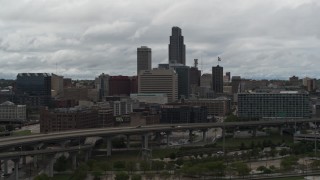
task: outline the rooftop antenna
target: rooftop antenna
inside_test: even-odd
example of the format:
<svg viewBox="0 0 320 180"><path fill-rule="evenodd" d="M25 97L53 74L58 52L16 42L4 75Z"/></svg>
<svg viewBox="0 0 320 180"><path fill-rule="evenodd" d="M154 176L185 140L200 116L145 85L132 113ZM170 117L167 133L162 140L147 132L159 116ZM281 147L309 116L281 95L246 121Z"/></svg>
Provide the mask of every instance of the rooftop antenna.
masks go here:
<svg viewBox="0 0 320 180"><path fill-rule="evenodd" d="M203 72L203 65L202 56L202 52L201 54L200 60L201 62L201 69Z"/></svg>
<svg viewBox="0 0 320 180"><path fill-rule="evenodd" d="M194 59L194 67L197 68L198 66L198 59Z"/></svg>
<svg viewBox="0 0 320 180"><path fill-rule="evenodd" d="M218 65L219 67L219 62L222 60L220 59L222 58L218 57Z"/></svg>

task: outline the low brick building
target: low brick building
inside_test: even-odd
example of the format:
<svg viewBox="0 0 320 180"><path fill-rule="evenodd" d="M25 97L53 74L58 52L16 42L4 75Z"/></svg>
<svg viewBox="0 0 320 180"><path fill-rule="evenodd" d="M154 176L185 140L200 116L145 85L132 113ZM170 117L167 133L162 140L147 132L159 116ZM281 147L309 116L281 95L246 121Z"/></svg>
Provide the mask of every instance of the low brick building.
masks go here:
<svg viewBox="0 0 320 180"><path fill-rule="evenodd" d="M43 109L41 110L40 119L40 132L43 133L62 131L81 129L94 128L100 127L99 116L98 111L93 109L76 107L77 108L59 108L52 110Z"/></svg>

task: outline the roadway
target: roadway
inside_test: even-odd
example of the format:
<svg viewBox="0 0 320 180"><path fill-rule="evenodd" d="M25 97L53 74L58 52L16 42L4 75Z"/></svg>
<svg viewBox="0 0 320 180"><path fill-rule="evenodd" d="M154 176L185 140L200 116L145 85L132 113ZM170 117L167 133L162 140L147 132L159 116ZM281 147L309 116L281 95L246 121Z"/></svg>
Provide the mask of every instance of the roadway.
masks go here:
<svg viewBox="0 0 320 180"><path fill-rule="evenodd" d="M258 121L236 122L228 122L206 123L199 123L177 124L163 124L147 126L128 127L106 128L85 129L44 134L40 134L24 136L16 137L4 137L0 138L0 149L6 149L26 145L30 145L42 143L47 142L57 142L67 140L76 139L99 136L102 137L110 137L118 135L127 135L146 134L156 132L169 132L174 131L197 130L206 130L210 128L219 128L241 127L270 126L280 126L286 124L291 124L311 122L320 122L320 119L294 119L292 120L270 120Z"/></svg>
<svg viewBox="0 0 320 180"><path fill-rule="evenodd" d="M43 154L52 154L68 152L77 152L80 150L85 150L90 149L94 146L92 145L80 145L78 146L67 147L61 148L50 148L38 150L26 151L15 151L3 153L0 153L0 158L1 160L10 159L14 159L18 157L29 156L31 156Z"/></svg>

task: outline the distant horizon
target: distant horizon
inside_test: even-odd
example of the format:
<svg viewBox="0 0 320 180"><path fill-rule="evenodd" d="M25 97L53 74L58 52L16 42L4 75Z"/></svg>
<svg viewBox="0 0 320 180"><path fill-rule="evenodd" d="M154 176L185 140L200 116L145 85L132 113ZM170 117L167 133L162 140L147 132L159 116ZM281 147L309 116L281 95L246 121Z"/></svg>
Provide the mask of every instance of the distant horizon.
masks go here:
<svg viewBox="0 0 320 180"><path fill-rule="evenodd" d="M299 78L299 80L300 80L307 77L309 78L313 78L315 77L306 76L302 77L297 75L293 75L291 76L286 78L280 79L282 78L274 78L270 79L264 78L252 78L244 77L240 76L242 80L243 79L258 80L270 80L268 81L275 80L288 81L290 77L295 76ZM75 78L66 76L60 74L47 72L19 72L22 73L44 73L55 74L61 76L63 76L65 78L71 78L73 80L96 80L94 79L103 73L103 72L99 74L91 79L90 78L86 79ZM138 76L136 75L132 75L116 74L112 74L104 73L104 74L112 76L127 76L131 77L134 76ZM0 76L0 80L16 80L16 77L18 74L13 78L4 78ZM232 72L231 72L230 83L231 81L232 76L238 76L240 75L232 75ZM201 75L206 74L212 74L211 72L209 73L202 73L201 71ZM230 71L224 71L224 74L223 74L225 77L225 73ZM314 78L317 80L318 80L318 78Z"/></svg>

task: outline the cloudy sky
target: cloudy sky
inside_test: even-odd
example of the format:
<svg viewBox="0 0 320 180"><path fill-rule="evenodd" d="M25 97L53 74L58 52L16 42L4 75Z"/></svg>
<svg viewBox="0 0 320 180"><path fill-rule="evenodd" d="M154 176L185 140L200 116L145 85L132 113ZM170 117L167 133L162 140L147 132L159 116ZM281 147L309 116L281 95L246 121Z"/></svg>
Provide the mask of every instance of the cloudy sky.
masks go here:
<svg viewBox="0 0 320 180"><path fill-rule="evenodd" d="M0 0L0 78L14 78L18 72L41 72L56 73L77 79L92 79L103 72L112 75L136 75L136 48L143 45L149 46L152 50L152 61L153 67L168 61L168 44L172 26L179 26L185 39L187 64L192 65L195 58L200 59L199 66L204 73L210 72L212 66L217 64L217 56L222 57L221 65L233 75L241 75L242 77L259 79L264 78L270 79L274 78L285 79L292 75L305 76L320 78L320 1L315 0L162 0L37 0Z"/></svg>

